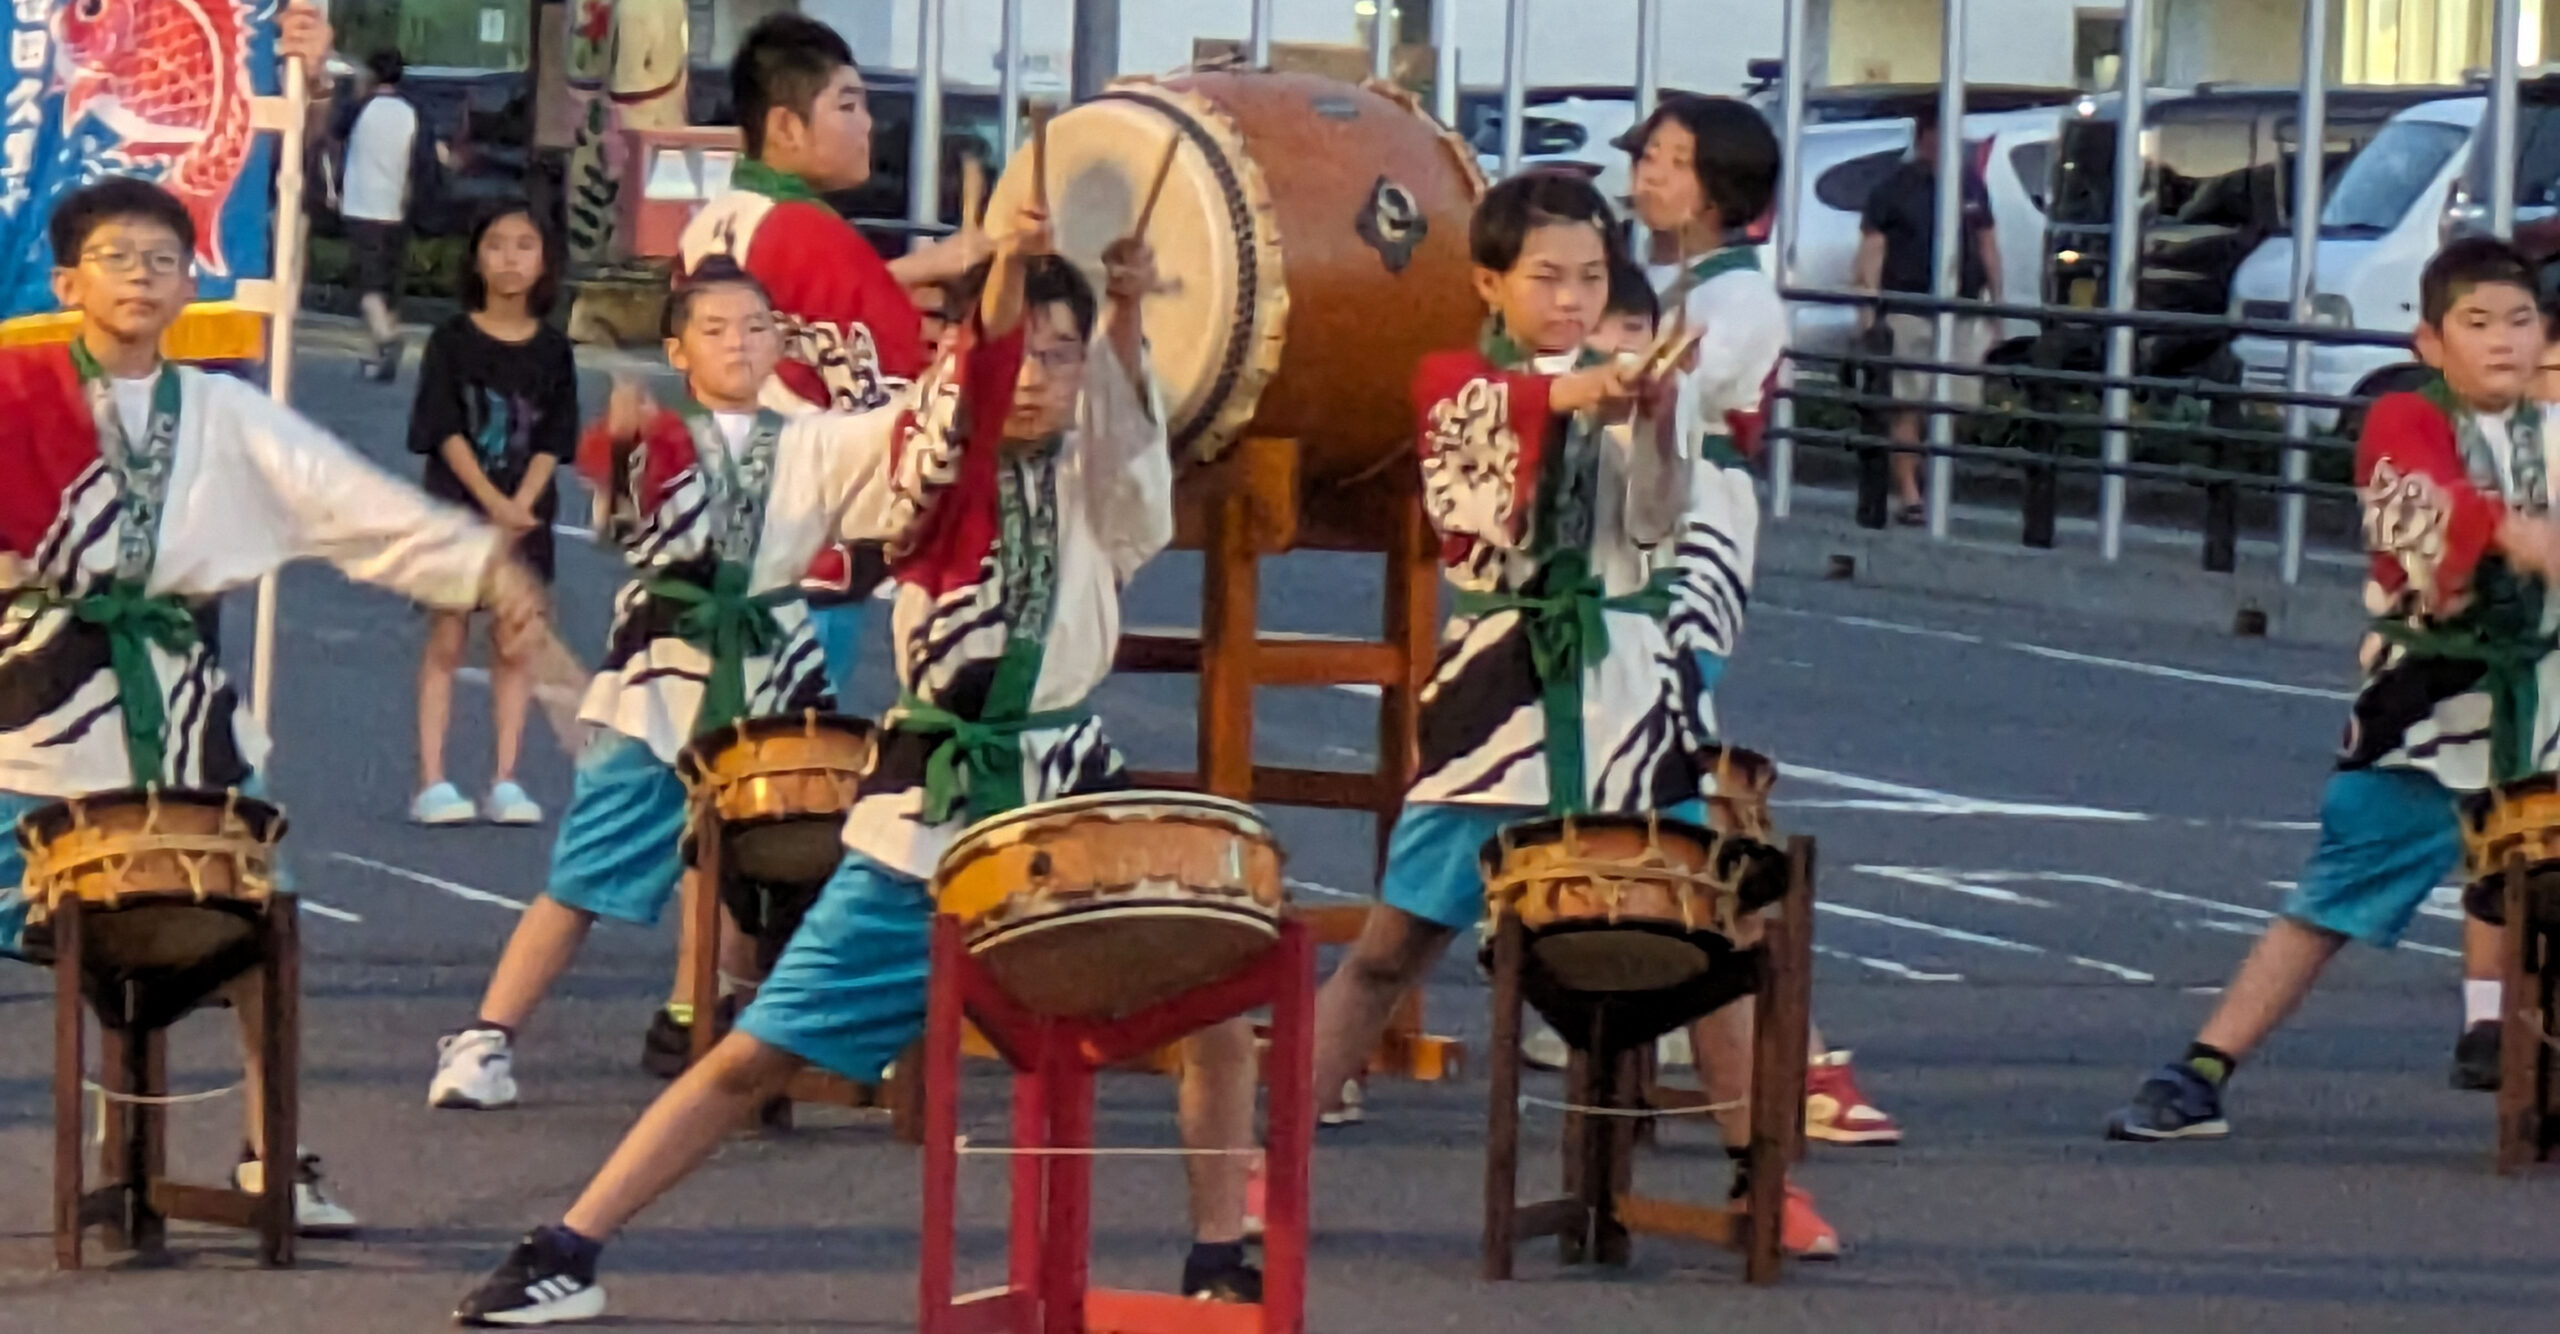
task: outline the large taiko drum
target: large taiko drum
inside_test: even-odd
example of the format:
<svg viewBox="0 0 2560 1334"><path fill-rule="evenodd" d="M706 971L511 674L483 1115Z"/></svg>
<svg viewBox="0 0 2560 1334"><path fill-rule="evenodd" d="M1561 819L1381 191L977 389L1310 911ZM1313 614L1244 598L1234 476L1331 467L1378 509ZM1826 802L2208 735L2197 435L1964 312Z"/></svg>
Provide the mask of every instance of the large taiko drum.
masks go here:
<svg viewBox="0 0 2560 1334"><path fill-rule="evenodd" d="M1396 89L1354 86L1306 74L1233 70L1119 81L1098 98L1060 114L1046 131L1048 187L1061 250L1098 279L1104 247L1132 230L1170 141L1180 141L1146 238L1175 289L1149 298L1145 308L1152 362L1165 398L1176 456L1206 461L1248 435L1299 440L1304 480L1321 486L1375 473L1412 437L1409 383L1423 353L1473 343L1483 313L1471 285L1467 224L1485 183L1471 149ZM1033 153L1016 152L991 199L990 216L1003 217L1029 192Z"/></svg>
<svg viewBox="0 0 2560 1334"><path fill-rule="evenodd" d="M965 923L969 950L1002 990L1034 1012L1058 1017L1115 1019L1235 973L1275 945L1286 895L1280 847L1250 806L1206 795L1176 792L1124 792L1063 799L1029 806L970 826L941 859L935 879L937 908Z"/></svg>

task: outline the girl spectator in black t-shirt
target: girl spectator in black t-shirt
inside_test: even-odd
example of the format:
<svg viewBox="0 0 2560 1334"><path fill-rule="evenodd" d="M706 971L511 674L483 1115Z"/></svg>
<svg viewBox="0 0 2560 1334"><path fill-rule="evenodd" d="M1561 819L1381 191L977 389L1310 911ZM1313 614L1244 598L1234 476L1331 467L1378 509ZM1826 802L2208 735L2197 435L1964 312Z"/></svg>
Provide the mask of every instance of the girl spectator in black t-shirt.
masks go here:
<svg viewBox="0 0 2560 1334"><path fill-rule="evenodd" d="M579 421L575 362L570 340L544 322L556 299L562 262L561 244L521 205L507 205L481 216L471 231L459 285L466 311L442 324L427 342L409 429L410 448L426 458L423 488L439 497L476 507L511 535L525 563L548 580L554 572L555 472L573 454ZM469 613L436 613L432 618L419 678L419 792L411 811L413 821L431 825L468 823L475 807L444 775L444 751L455 676L467 651ZM492 694L496 735L493 780L478 814L496 824L538 824L543 811L513 779L534 682L528 663L508 658L493 645Z"/></svg>

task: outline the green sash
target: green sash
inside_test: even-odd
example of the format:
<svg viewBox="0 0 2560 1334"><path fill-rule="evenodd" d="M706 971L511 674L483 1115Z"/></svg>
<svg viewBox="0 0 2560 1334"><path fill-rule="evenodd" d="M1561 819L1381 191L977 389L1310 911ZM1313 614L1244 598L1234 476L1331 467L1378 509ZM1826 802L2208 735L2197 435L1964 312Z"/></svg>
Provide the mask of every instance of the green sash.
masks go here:
<svg viewBox="0 0 2560 1334"><path fill-rule="evenodd" d="M732 189L763 195L778 202L823 202L822 197L802 178L794 174L783 172L757 159L741 159L734 165L730 180Z"/></svg>
<svg viewBox="0 0 2560 1334"><path fill-rule="evenodd" d="M761 594L748 593L752 575L745 564L719 560L707 585L669 575L643 581L645 593L683 608L673 627L677 636L709 656L712 664L691 733L698 738L746 716L745 663L747 658L779 652L786 639L773 608L802 598L797 586L786 586Z"/></svg>

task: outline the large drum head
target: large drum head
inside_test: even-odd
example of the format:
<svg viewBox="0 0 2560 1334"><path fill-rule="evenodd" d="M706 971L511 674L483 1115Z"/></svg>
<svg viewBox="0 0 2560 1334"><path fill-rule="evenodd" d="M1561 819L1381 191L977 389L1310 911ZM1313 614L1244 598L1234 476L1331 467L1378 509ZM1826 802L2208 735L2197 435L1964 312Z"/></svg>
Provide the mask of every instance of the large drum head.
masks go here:
<svg viewBox="0 0 2560 1334"><path fill-rule="evenodd" d="M1125 1017L1158 1002L1230 976L1272 948L1278 936L1275 921L1248 909L1195 900L1148 903L1123 899L1092 904L1018 922L974 938L969 949L1001 989L1032 1012L1055 1017L1108 1020Z"/></svg>

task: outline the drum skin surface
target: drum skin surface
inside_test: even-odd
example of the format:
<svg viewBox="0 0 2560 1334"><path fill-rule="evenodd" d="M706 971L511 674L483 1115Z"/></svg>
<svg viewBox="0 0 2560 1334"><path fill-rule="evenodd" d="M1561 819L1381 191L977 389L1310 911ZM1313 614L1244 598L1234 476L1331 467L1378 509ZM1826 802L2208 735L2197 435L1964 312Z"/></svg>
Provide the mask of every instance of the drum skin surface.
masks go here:
<svg viewBox="0 0 2560 1334"><path fill-rule="evenodd" d="M1672 820L1622 815L1589 815L1536 821L1508 828L1482 852L1490 910L1518 916L1538 963L1563 987L1585 992L1640 992L1667 989L1692 979L1710 963L1709 953L1686 938L1704 933L1730 934L1734 905L1714 877L1717 839L1707 831Z"/></svg>
<svg viewBox="0 0 2560 1334"><path fill-rule="evenodd" d="M965 922L971 953L1005 993L1035 1013L1061 1018L1116 1019L1233 974L1274 946L1285 899L1281 849L1252 808L1213 797L1171 792L1135 792L1082 797L1030 806L970 827L943 857L934 882L938 911Z"/></svg>
<svg viewBox="0 0 2560 1334"><path fill-rule="evenodd" d="M1060 249L1100 285L1102 250L1133 227L1171 137L1182 139L1146 237L1172 290L1149 298L1144 309L1153 367L1166 401L1176 455L1208 462L1248 435L1301 441L1304 477L1317 485L1358 479L1389 465L1413 439L1410 386L1419 358L1432 351L1474 345L1485 312L1473 290L1467 228L1485 183L1471 150L1400 92L1293 73L1223 70L1119 81L1097 99L1059 114L1047 130L1048 188ZM990 215L1002 218L1028 195L1034 154L1016 152L990 200Z"/></svg>
<svg viewBox="0 0 2560 1334"><path fill-rule="evenodd" d="M803 886L822 883L832 875L842 854L841 829L873 759L874 729L867 721L812 712L745 720L697 740L678 756L677 769L695 803L708 803L726 838L726 871L733 876L774 885Z"/></svg>

